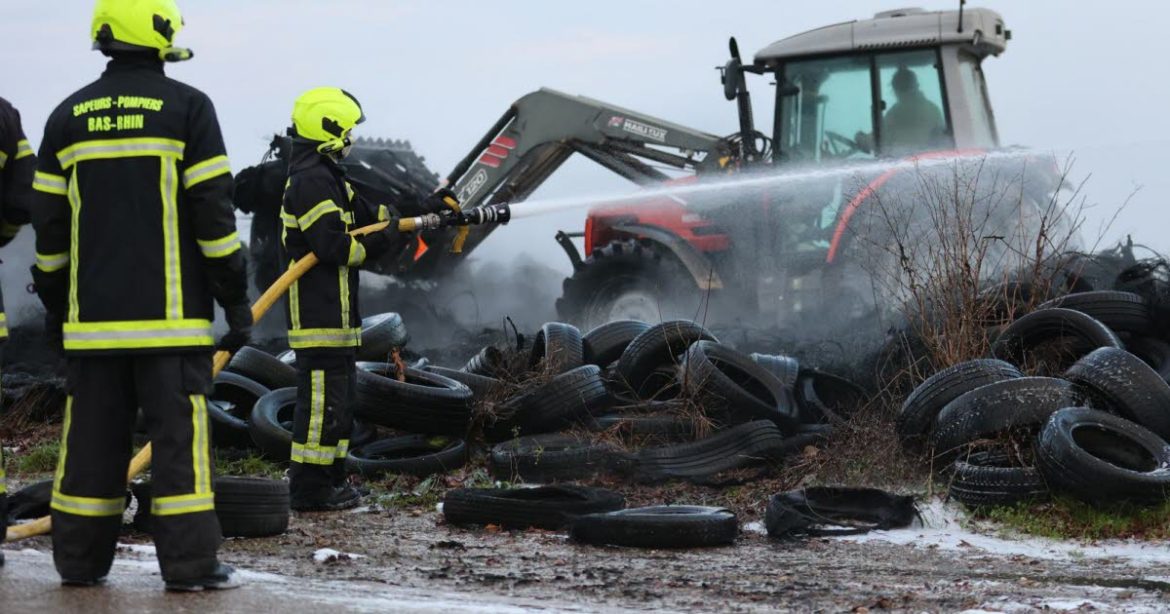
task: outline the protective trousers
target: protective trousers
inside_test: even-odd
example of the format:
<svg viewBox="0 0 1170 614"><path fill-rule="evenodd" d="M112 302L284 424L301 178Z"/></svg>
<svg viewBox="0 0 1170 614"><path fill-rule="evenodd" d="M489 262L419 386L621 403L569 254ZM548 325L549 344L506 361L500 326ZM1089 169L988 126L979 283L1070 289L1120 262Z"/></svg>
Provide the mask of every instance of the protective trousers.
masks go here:
<svg viewBox="0 0 1170 614"><path fill-rule="evenodd" d="M290 461L290 496L294 502L317 503L326 501L335 487L345 482L345 463L353 421L356 376L354 356L350 353L326 352L315 352L311 350L297 350L298 389Z"/></svg>
<svg viewBox="0 0 1170 614"><path fill-rule="evenodd" d="M138 407L143 413L152 447L152 529L163 580L178 580L204 576L215 571L222 532L214 510L213 465L209 442L209 424L205 394L211 391L211 354L202 352L170 355L131 355L68 359L66 412L51 504L53 552L57 570L64 580L85 581L106 577L112 563L126 503L126 476L132 448L132 432Z"/></svg>
<svg viewBox="0 0 1170 614"><path fill-rule="evenodd" d="M3 442L0 440L0 528L6 527L7 523L7 488L5 462L3 451ZM0 543L5 542L5 535L0 533ZM0 361L2 361L2 353L0 353ZM2 398L0 398L0 406L2 406ZM0 342L0 348L2 348L2 342Z"/></svg>

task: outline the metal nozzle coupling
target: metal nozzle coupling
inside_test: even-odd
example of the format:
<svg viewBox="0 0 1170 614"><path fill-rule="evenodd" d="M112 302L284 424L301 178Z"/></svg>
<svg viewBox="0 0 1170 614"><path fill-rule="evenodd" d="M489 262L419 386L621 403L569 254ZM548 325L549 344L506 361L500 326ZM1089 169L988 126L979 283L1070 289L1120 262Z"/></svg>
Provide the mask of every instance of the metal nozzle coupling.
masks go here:
<svg viewBox="0 0 1170 614"><path fill-rule="evenodd" d="M487 224L491 223L506 224L511 220L511 212L509 204L495 204L476 208L463 213L469 224L476 225Z"/></svg>

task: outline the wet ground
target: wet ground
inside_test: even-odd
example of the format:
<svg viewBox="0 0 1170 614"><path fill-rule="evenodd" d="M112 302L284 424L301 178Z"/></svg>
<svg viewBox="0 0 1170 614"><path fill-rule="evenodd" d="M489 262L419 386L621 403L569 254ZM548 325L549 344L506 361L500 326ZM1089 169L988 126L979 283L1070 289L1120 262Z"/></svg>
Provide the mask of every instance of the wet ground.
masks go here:
<svg viewBox="0 0 1170 614"><path fill-rule="evenodd" d="M163 594L151 547L143 540L129 535L107 588L82 590L58 588L44 537L6 546L10 562L0 573L0 602L4 611L86 610L93 613L135 610L204 611L322 611L494 611L569 610L592 611L647 610L752 611L778 610L860 611L882 609L921 611L1006 611L1094 609L1165 612L1170 606L1170 548L1157 544L1119 545L1115 548L1033 540L1016 541L970 534L965 530L911 529L855 539L817 539L783 542L768 540L758 522L748 522L736 546L692 551L648 551L575 545L561 533L540 531L507 532L449 527L435 511L372 508L353 513L295 515L288 533L278 538L227 541L222 558L243 570L248 586L239 590L191 596ZM327 556L326 548L356 556Z"/></svg>

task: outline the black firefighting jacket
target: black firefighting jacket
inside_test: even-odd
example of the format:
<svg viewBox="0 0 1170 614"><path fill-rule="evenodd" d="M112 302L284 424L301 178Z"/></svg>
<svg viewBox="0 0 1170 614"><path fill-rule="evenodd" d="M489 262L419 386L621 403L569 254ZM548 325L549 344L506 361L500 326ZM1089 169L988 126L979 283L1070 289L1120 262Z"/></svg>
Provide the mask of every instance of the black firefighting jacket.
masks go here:
<svg viewBox="0 0 1170 614"><path fill-rule="evenodd" d="M230 199L232 178L213 104L202 92L165 76L160 60L144 55L116 55L100 78L67 98L48 118L33 185L39 196L33 211L37 255L33 274L39 296L50 313L62 318L66 354L166 352L209 349L212 344L213 295L223 306L247 302L245 269Z"/></svg>
<svg viewBox="0 0 1170 614"><path fill-rule="evenodd" d="M7 100L0 98L0 248L14 239L21 226L29 222L32 179L36 163L33 151L23 131L19 113ZM8 337L7 319L4 310L2 294L0 294L0 342Z"/></svg>
<svg viewBox="0 0 1170 614"><path fill-rule="evenodd" d="M366 252L361 243L346 233L355 228L375 223L381 215L355 192L338 165L316 152L311 143L294 142L281 214L283 228L282 241L290 265L312 252L320 262L291 287L288 297L289 344L291 348L322 350L340 353L353 352L360 344L361 320L358 298L359 267L365 262Z"/></svg>

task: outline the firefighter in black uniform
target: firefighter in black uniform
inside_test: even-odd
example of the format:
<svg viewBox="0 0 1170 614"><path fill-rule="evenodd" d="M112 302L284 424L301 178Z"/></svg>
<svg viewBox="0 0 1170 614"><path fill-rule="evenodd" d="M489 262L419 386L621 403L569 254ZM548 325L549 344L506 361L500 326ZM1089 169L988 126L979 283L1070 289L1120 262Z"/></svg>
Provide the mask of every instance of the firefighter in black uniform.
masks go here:
<svg viewBox="0 0 1170 614"><path fill-rule="evenodd" d="M337 162L349 153L352 129L365 119L360 105L353 96L338 88L322 87L305 92L295 102L290 133L293 139L288 181L282 207L283 241L290 263L314 252L320 262L291 287L288 298L289 344L297 353L298 391L291 452L290 487L292 509L304 511L338 510L357 506L361 495L345 482L344 461L348 448L354 400L355 354L360 344L361 323L358 301L358 268L368 259L374 259L405 243L394 222L386 230L354 239L348 231L391 217L385 206L373 208L355 193Z"/></svg>
<svg viewBox="0 0 1170 614"><path fill-rule="evenodd" d="M14 239L21 226L29 222L31 187L36 161L33 151L23 132L19 114L6 99L0 98L0 247L5 246ZM7 518L7 492L3 450L0 444L0 519ZM7 339L8 333L7 319L4 310L2 295L0 293L0 348ZM0 566L4 565L4 555L0 550ZM0 534L0 543L5 538Z"/></svg>
<svg viewBox="0 0 1170 614"><path fill-rule="evenodd" d="M153 447L153 534L162 575L168 590L192 591L236 586L233 570L216 559L222 533L215 513L206 396L211 390L213 297L224 308L229 328L219 347L234 350L247 341L252 321L246 293L244 263L229 197L233 180L214 108L207 95L164 75L164 62L189 59L191 52L172 46L183 21L174 0L97 0L92 30L95 46L112 59L99 79L67 98L48 118L33 185L38 194L31 217L36 233L35 287L47 310L47 329L60 336L67 361L67 400L60 453L51 499L54 561L64 584L86 586L101 583L111 567L125 504L126 480L136 408L142 408Z"/></svg>

